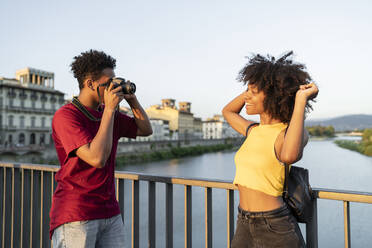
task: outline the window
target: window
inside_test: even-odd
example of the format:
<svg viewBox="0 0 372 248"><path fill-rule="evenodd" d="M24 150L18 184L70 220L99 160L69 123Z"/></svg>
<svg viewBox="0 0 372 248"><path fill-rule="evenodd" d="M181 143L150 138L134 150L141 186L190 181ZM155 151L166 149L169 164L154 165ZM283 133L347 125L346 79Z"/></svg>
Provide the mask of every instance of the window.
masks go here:
<svg viewBox="0 0 372 248"><path fill-rule="evenodd" d="M25 136L22 132L19 136L19 138L18 143L24 145L25 141Z"/></svg>
<svg viewBox="0 0 372 248"><path fill-rule="evenodd" d="M30 136L30 144L35 144L35 135L33 132Z"/></svg>
<svg viewBox="0 0 372 248"><path fill-rule="evenodd" d="M42 145L46 144L45 143L45 134L41 134L40 136L40 140L39 144Z"/></svg>
<svg viewBox="0 0 372 248"><path fill-rule="evenodd" d="M24 124L25 118L26 117L22 116L20 118L20 128L24 128Z"/></svg>
<svg viewBox="0 0 372 248"><path fill-rule="evenodd" d="M31 117L31 127L35 127L35 117Z"/></svg>
<svg viewBox="0 0 372 248"><path fill-rule="evenodd" d="M35 101L32 100L31 102L31 106L34 110L35 108Z"/></svg>
<svg viewBox="0 0 372 248"><path fill-rule="evenodd" d="M14 121L13 123L14 119L14 118L11 114L8 118L8 123L9 127L13 127Z"/></svg>
<svg viewBox="0 0 372 248"><path fill-rule="evenodd" d="M41 120L41 127L45 127L45 117L42 117Z"/></svg>

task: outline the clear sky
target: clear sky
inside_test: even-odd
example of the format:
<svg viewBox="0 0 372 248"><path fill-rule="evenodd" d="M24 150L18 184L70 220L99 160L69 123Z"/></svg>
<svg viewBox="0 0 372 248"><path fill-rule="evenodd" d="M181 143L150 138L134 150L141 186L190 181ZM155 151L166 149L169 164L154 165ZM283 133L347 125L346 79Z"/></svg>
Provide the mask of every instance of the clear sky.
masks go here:
<svg viewBox="0 0 372 248"><path fill-rule="evenodd" d="M333 117L346 114L372 114L372 80L371 76L372 42L372 1L227 1L212 0L208 1L191 0L187 1L140 1L94 1L2 0L0 6L0 76L13 78L17 69L32 67L55 73L55 88L66 93L66 99L79 93L78 85L71 72L69 66L74 56L91 48L104 51L117 59L116 75L129 79L137 84L137 96L144 107L160 103L162 98L173 98L177 101L192 101L191 109L195 116L204 118L220 113L224 105L245 89L234 79L246 62L245 56L254 53L270 54L278 56L291 49L296 53L295 60L306 64L308 71L318 85L320 92L309 119Z"/></svg>

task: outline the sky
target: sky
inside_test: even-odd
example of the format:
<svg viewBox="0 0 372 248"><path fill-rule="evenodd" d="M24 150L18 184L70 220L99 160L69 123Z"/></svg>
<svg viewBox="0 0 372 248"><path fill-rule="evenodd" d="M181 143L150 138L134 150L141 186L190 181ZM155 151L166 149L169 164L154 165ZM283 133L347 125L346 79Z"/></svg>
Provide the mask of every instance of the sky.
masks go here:
<svg viewBox="0 0 372 248"><path fill-rule="evenodd" d="M349 114L372 114L372 81L371 77L372 41L372 1L251 1L188 0L128 1L97 1L9 0L1 0L0 5L0 77L14 78L16 70L27 67L55 72L55 89L66 93L66 99L79 94L78 83L69 69L74 56L90 49L102 50L117 59L116 75L134 81L137 86L137 97L144 108L161 103L161 99L170 98L191 103L191 110L195 116L205 118L221 113L222 108L231 100L245 90L244 85L236 80L237 74L247 61L246 56L257 53L270 54L277 57L288 51L294 50L294 60L305 64L308 71L320 89L313 111L309 114L308 119L324 119Z"/></svg>

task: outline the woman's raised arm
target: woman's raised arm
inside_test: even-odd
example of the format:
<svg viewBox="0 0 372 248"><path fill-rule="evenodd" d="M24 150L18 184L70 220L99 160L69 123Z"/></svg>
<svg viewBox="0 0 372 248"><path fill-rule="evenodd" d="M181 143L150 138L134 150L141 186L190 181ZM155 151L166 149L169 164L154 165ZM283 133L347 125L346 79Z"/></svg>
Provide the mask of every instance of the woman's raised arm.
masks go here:
<svg viewBox="0 0 372 248"><path fill-rule="evenodd" d="M304 123L305 109L307 101L313 98L318 94L318 90L317 86L313 83L305 85L301 85L299 89L296 94L294 110L289 124L287 132L284 138L283 144L279 153L278 151L280 161L285 163L290 164L294 163L301 159L303 150L306 144L308 139L308 135L306 130L304 127Z"/></svg>
<svg viewBox="0 0 372 248"><path fill-rule="evenodd" d="M222 113L224 117L231 127L239 133L245 136L247 127L253 122L247 120L240 115L240 113L244 105L245 105L245 101L244 96L245 92L244 92L238 96L231 101L223 108Z"/></svg>

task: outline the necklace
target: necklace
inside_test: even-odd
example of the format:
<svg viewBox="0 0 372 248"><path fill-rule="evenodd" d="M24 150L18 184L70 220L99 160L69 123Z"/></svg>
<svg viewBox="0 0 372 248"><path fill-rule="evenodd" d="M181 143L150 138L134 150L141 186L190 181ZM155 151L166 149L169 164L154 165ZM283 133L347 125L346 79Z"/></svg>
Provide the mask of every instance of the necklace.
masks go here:
<svg viewBox="0 0 372 248"><path fill-rule="evenodd" d="M90 113L81 103L78 99L77 97L73 97L72 104L79 110L89 119L93 121L99 122L100 120L101 122L101 118L97 118Z"/></svg>

